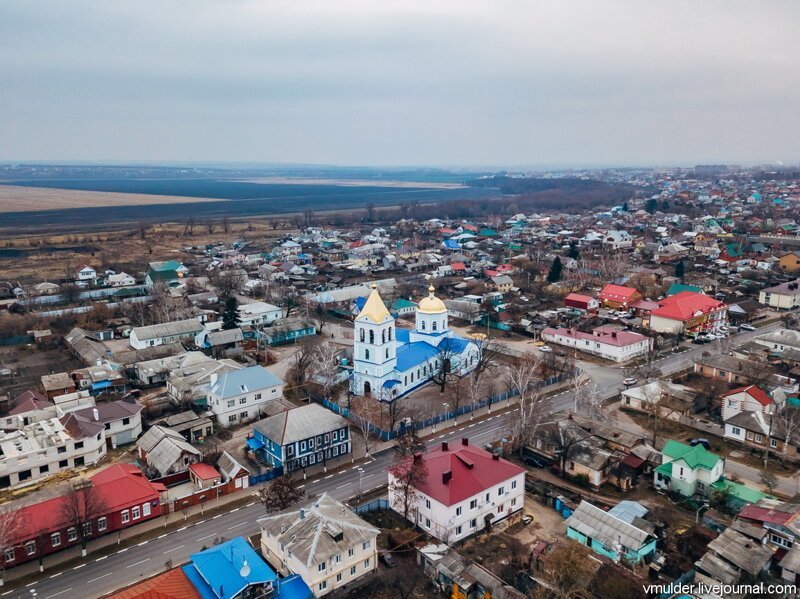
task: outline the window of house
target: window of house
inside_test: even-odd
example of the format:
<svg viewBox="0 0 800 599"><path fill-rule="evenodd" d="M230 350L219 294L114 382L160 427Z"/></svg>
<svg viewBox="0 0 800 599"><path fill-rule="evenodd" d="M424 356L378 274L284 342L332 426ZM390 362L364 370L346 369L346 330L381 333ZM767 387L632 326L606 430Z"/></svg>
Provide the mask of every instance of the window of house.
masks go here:
<svg viewBox="0 0 800 599"><path fill-rule="evenodd" d="M740 435L741 433L741 429L737 427L732 427L732 434L735 435Z"/></svg>
<svg viewBox="0 0 800 599"><path fill-rule="evenodd" d="M341 572L336 574L336 582L341 582L342 578L342 576Z"/></svg>
<svg viewBox="0 0 800 599"><path fill-rule="evenodd" d="M460 525L456 527L456 533L457 535L461 535L462 533L462 526Z"/></svg>
<svg viewBox="0 0 800 599"><path fill-rule="evenodd" d="M778 445L778 441L777 440L773 438L774 439L770 439L770 447L774 449L775 447L776 449Z"/></svg>
<svg viewBox="0 0 800 599"><path fill-rule="evenodd" d="M104 532L107 528L107 521L106 517L102 517L97 520L97 528L98 532Z"/></svg>
<svg viewBox="0 0 800 599"><path fill-rule="evenodd" d="M78 538L77 529L73 527L72 527L67 530L67 537L69 542L73 542L77 541ZM125 515L125 512L122 513Z"/></svg>
<svg viewBox="0 0 800 599"><path fill-rule="evenodd" d="M326 563L324 562L320 562L322 563L318 564L318 571L321 572L325 570L326 568Z"/></svg>
<svg viewBox="0 0 800 599"><path fill-rule="evenodd" d="M51 545L52 547L56 547L60 546L61 542L61 534L58 532L51 534Z"/></svg>
<svg viewBox="0 0 800 599"><path fill-rule="evenodd" d="M327 587L327 581L322 581L318 586L319 590L322 591L326 589Z"/></svg>
<svg viewBox="0 0 800 599"><path fill-rule="evenodd" d="M355 553L355 552L354 548L350 548L349 550L348 548L348 557L353 557Z"/></svg>
<svg viewBox="0 0 800 599"><path fill-rule="evenodd" d="M472 519L470 522L470 527L473 528L477 528L477 519Z"/></svg>
<svg viewBox="0 0 800 599"><path fill-rule="evenodd" d="M430 519L426 518L425 523L425 527L429 529L430 529L431 526Z"/></svg>
<svg viewBox="0 0 800 599"><path fill-rule="evenodd" d="M234 407L235 407L235 400L228 400L227 403L227 407L231 408Z"/></svg>
<svg viewBox="0 0 800 599"><path fill-rule="evenodd" d="M490 493L487 492L485 496L485 501L488 502L490 501Z"/></svg>
<svg viewBox="0 0 800 599"><path fill-rule="evenodd" d="M110 430L111 428L111 424L106 422L104 426L105 430Z"/></svg>
<svg viewBox="0 0 800 599"><path fill-rule="evenodd" d="M25 543L25 549L27 556L31 556L35 555L36 551L36 546L35 541L32 540Z"/></svg>
<svg viewBox="0 0 800 599"><path fill-rule="evenodd" d="M42 474L49 472L49 465L44 465L39 467L39 473Z"/></svg>
<svg viewBox="0 0 800 599"><path fill-rule="evenodd" d="M504 488L502 485L498 490L498 496L502 496L504 493Z"/></svg>
<svg viewBox="0 0 800 599"><path fill-rule="evenodd" d="M140 510L139 506L134 506L131 510L132 518L137 520L140 516Z"/></svg>
<svg viewBox="0 0 800 599"><path fill-rule="evenodd" d="M477 505L477 501L476 499L472 499L470 503L470 509L476 509Z"/></svg>
<svg viewBox="0 0 800 599"><path fill-rule="evenodd" d="M365 568L369 568L370 566L370 559L368 558L364 560L364 566Z"/></svg>
<svg viewBox="0 0 800 599"><path fill-rule="evenodd" d="M365 349L364 352L364 356L367 361L368 359L369 361L370 357L369 349Z"/></svg>
<svg viewBox="0 0 800 599"><path fill-rule="evenodd" d="M248 411L244 411L239 414L240 419L245 420L248 418Z"/></svg>
<svg viewBox="0 0 800 599"><path fill-rule="evenodd" d="M357 568L356 566L352 566L350 569L350 575L353 576L356 574L356 570Z"/></svg>
<svg viewBox="0 0 800 599"><path fill-rule="evenodd" d="M748 431L746 437L749 440L753 440L754 437L752 432L750 431Z"/></svg>
<svg viewBox="0 0 800 599"><path fill-rule="evenodd" d="M228 417L229 422L236 422L237 420L237 416L234 414Z"/></svg>
<svg viewBox="0 0 800 599"><path fill-rule="evenodd" d="M425 505L427 509L430 509L431 505L430 500L426 499L425 501Z"/></svg>
<svg viewBox="0 0 800 599"><path fill-rule="evenodd" d="M261 399L262 398L262 394L260 393L254 395L254 400L257 401Z"/></svg>
<svg viewBox="0 0 800 599"><path fill-rule="evenodd" d="M301 451L305 451L306 449L306 441L301 441L300 445L300 449Z"/></svg>
<svg viewBox="0 0 800 599"><path fill-rule="evenodd" d="M65 453L66 451L66 447L64 446L59 446L57 452L60 453Z"/></svg>
<svg viewBox="0 0 800 599"><path fill-rule="evenodd" d="M15 552L14 548L7 548L4 553L4 557L6 562L11 562L15 560Z"/></svg>
<svg viewBox="0 0 800 599"><path fill-rule="evenodd" d="M92 524L91 522L87 522L83 524L83 529L84 537L86 537L91 536L92 532Z"/></svg>
<svg viewBox="0 0 800 599"><path fill-rule="evenodd" d="M763 438L761 434L756 434L755 437L755 442L757 443L761 443Z"/></svg>
<svg viewBox="0 0 800 599"><path fill-rule="evenodd" d="M362 543L362 550L367 550L371 548L371 540L370 542L369 540Z"/></svg>
<svg viewBox="0 0 800 599"><path fill-rule="evenodd" d="M123 425L127 425L130 424L130 418L123 418L122 423Z"/></svg>
<svg viewBox="0 0 800 599"><path fill-rule="evenodd" d="M515 506L516 504L516 498L512 498L511 503L512 506Z"/></svg>
<svg viewBox="0 0 800 599"><path fill-rule="evenodd" d="M243 405L247 403L247 398L245 397L242 398L241 397L239 401L240 405Z"/></svg>
<svg viewBox="0 0 800 599"><path fill-rule="evenodd" d="M456 516L460 516L462 511L462 509L460 506L456 508Z"/></svg>

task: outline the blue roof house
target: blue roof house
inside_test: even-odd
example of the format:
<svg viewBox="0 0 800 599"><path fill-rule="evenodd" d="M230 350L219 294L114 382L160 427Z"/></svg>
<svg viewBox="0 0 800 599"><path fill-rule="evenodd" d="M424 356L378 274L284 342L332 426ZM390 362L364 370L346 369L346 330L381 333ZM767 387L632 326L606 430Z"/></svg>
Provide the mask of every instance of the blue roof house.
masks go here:
<svg viewBox="0 0 800 599"><path fill-rule="evenodd" d="M208 393L208 406L214 414L218 423L224 428L238 423L260 418L263 410L267 403L283 397L283 381L277 376L262 366L253 366L236 370L230 371L218 376L212 372Z"/></svg>
<svg viewBox="0 0 800 599"><path fill-rule="evenodd" d="M204 599L243 599L248 597L267 595L269 589L275 589L278 585L278 576L270 567L242 537L237 537L226 542L190 556L191 563L182 568L184 573Z"/></svg>

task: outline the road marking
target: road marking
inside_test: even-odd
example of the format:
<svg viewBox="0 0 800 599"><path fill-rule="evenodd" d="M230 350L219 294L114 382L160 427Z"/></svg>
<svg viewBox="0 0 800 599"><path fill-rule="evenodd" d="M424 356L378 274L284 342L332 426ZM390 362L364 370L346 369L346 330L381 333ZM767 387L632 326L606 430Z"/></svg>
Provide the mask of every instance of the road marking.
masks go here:
<svg viewBox="0 0 800 599"><path fill-rule="evenodd" d="M49 577L51 579L55 578L63 574L63 572L59 572L55 574L54 574Z"/></svg>
<svg viewBox="0 0 800 599"><path fill-rule="evenodd" d="M137 546L141 546L145 545L150 541L146 540L138 544ZM183 529L178 529L177 533L178 532L182 531L180 530L185 530L185 528Z"/></svg>
<svg viewBox="0 0 800 599"><path fill-rule="evenodd" d="M163 552L163 554L166 554L171 552L182 548L186 546L183 544L176 547L170 549Z"/></svg>
<svg viewBox="0 0 800 599"><path fill-rule="evenodd" d="M13 592L13 590L10 590L2 593L0 593L0 596L4 596L9 594Z"/></svg>
<svg viewBox="0 0 800 599"><path fill-rule="evenodd" d="M184 526L180 528L175 532L180 532L185 531L188 527L186 526ZM142 544L144 544L143 542Z"/></svg>
<svg viewBox="0 0 800 599"><path fill-rule="evenodd" d="M104 560L108 558L108 556L107 555L96 559L95 562L98 562Z"/></svg>
<svg viewBox="0 0 800 599"><path fill-rule="evenodd" d="M243 507L250 507L256 504L258 502L253 502L246 504L247 505Z"/></svg>
<svg viewBox="0 0 800 599"><path fill-rule="evenodd" d="M328 479L333 477L333 474L330 474L326 476L325 475L324 479Z"/></svg>
<svg viewBox="0 0 800 599"><path fill-rule="evenodd" d="M238 507L233 509L228 513L233 513L238 511L242 508Z"/></svg>
<svg viewBox="0 0 800 599"><path fill-rule="evenodd" d="M354 470L354 471L358 469L361 466L355 465L357 466L353 466L350 470Z"/></svg>
<svg viewBox="0 0 800 599"><path fill-rule="evenodd" d="M76 570L84 567L87 565L84 563L79 565L78 565L73 568L73 570Z"/></svg>
<svg viewBox="0 0 800 599"><path fill-rule="evenodd" d="M30 587L36 584L36 581L29 583L25 585L27 587L25 588Z"/></svg>
<svg viewBox="0 0 800 599"><path fill-rule="evenodd" d="M168 533L164 533L166 534L163 534L157 537L157 539L162 539L168 536Z"/></svg>
<svg viewBox="0 0 800 599"><path fill-rule="evenodd" d="M304 483L303 485L299 485L298 488L302 489L306 486Z"/></svg>
<svg viewBox="0 0 800 599"><path fill-rule="evenodd" d="M241 523L234 525L228 528L228 530L232 530L239 527L244 525L248 523L246 522L241 522Z"/></svg>
<svg viewBox="0 0 800 599"><path fill-rule="evenodd" d="M128 551L129 548L126 547L126 548L120 550L116 553L123 553L127 551Z"/></svg>
<svg viewBox="0 0 800 599"><path fill-rule="evenodd" d="M342 485L337 486L336 489L341 489L349 486L353 483L349 482Z"/></svg>
<svg viewBox="0 0 800 599"><path fill-rule="evenodd" d="M211 534L197 539L197 541L200 541L211 538L217 535L214 534Z"/></svg>
<svg viewBox="0 0 800 599"><path fill-rule="evenodd" d="M112 575L112 572L109 572L105 574L95 578L88 580L87 583L95 582L96 581L101 579Z"/></svg>
<svg viewBox="0 0 800 599"><path fill-rule="evenodd" d="M210 519L214 520L219 518L223 515L221 514L219 514L214 516Z"/></svg>
<svg viewBox="0 0 800 599"><path fill-rule="evenodd" d="M320 482L320 480L315 480L310 484L314 484Z"/></svg>
<svg viewBox="0 0 800 599"><path fill-rule="evenodd" d="M374 473L370 474L369 474L362 477L362 480L368 478L375 475L374 474Z"/></svg>
<svg viewBox="0 0 800 599"><path fill-rule="evenodd" d="M465 428L471 428L475 426L475 423L469 425Z"/></svg>
<svg viewBox="0 0 800 599"><path fill-rule="evenodd" d="M144 559L134 563L127 566L125 567L127 568L136 567L134 566L140 565L150 560L150 558L146 558Z"/></svg>
<svg viewBox="0 0 800 599"><path fill-rule="evenodd" d="M59 595L63 594L72 590L72 587L69 588L50 595L48 595L46 599L50 599Z"/></svg>

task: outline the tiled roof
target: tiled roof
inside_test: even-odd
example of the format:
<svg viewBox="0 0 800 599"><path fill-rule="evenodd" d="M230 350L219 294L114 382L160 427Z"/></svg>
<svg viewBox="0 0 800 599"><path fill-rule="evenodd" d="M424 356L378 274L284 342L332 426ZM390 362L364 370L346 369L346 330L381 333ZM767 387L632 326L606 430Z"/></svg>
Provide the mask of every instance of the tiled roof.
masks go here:
<svg viewBox="0 0 800 599"><path fill-rule="evenodd" d="M720 301L706 295L689 291L684 291L670 296L659 302L659 307L651 312L651 315L669 319L685 321L697 316L710 313L725 308L725 304Z"/></svg>

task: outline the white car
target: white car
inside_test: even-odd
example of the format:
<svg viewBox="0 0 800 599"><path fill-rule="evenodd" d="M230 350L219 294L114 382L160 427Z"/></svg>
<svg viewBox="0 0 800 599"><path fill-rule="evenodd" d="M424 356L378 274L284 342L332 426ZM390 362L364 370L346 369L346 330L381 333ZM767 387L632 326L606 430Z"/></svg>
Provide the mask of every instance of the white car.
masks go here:
<svg viewBox="0 0 800 599"><path fill-rule="evenodd" d="M637 378L633 377L627 377L622 380L624 385L628 387L633 385L637 383Z"/></svg>
<svg viewBox="0 0 800 599"><path fill-rule="evenodd" d="M753 331L757 330L755 326L746 323L739 326L740 331L741 330L748 331Z"/></svg>
<svg viewBox="0 0 800 599"><path fill-rule="evenodd" d="M538 349L539 351L547 353L548 352L552 352L552 350L549 346L545 345L538 347Z"/></svg>

